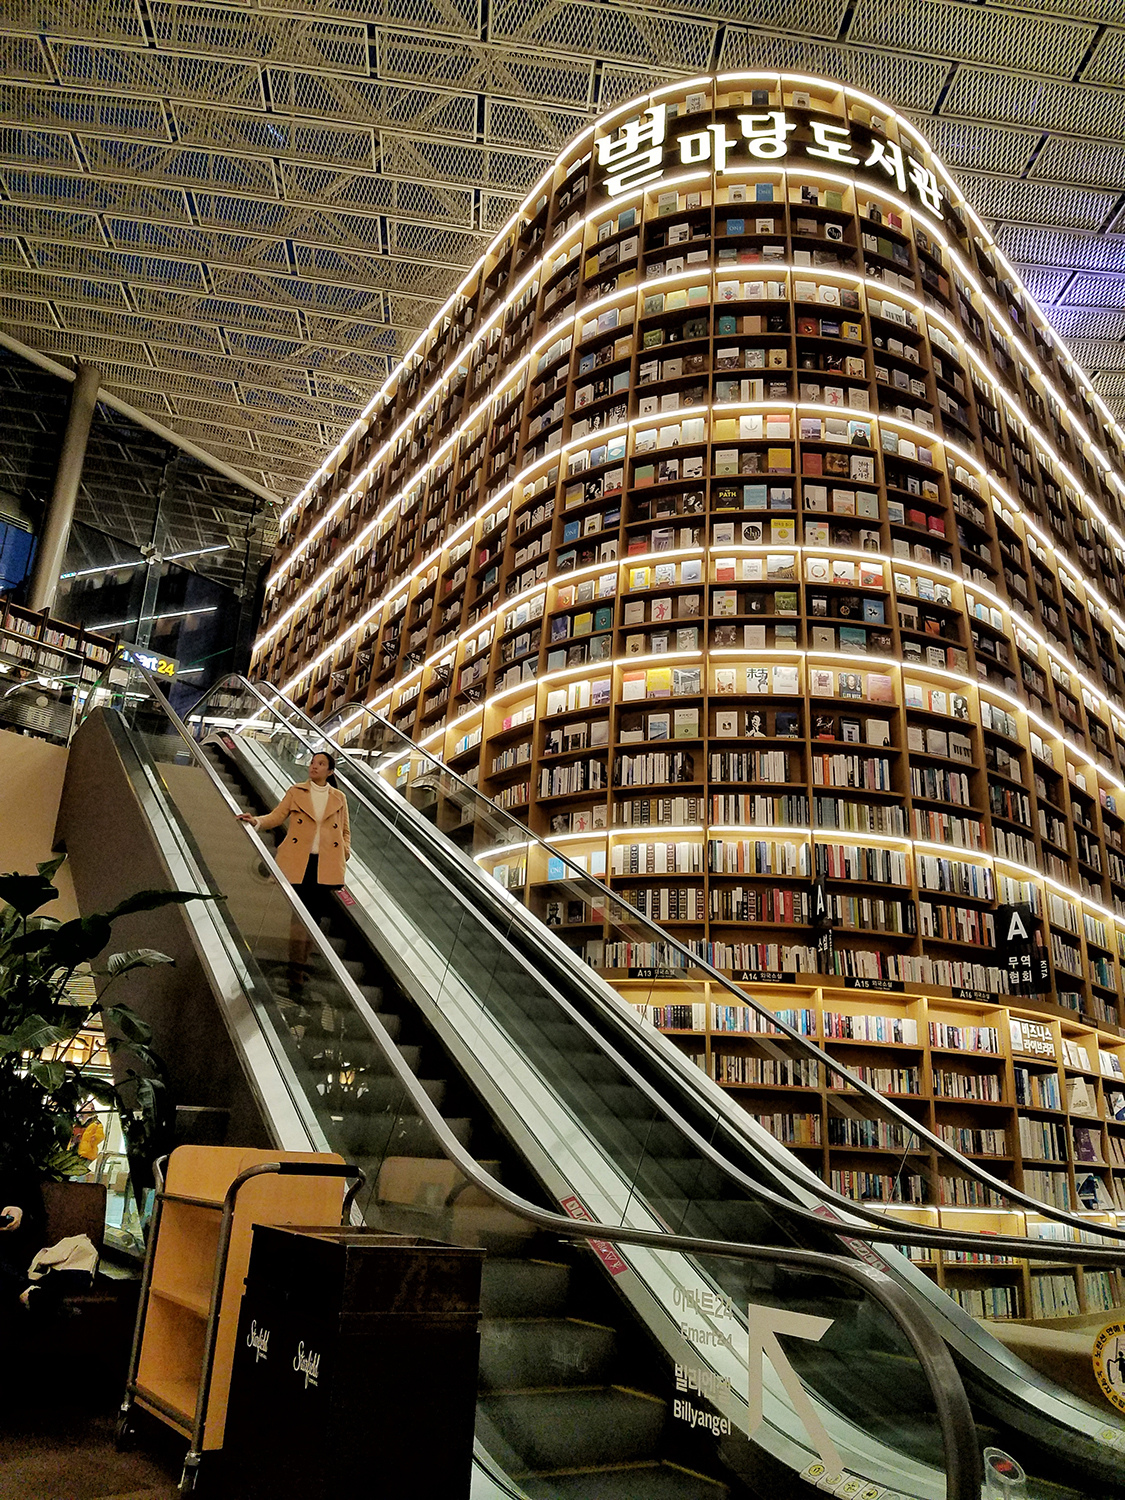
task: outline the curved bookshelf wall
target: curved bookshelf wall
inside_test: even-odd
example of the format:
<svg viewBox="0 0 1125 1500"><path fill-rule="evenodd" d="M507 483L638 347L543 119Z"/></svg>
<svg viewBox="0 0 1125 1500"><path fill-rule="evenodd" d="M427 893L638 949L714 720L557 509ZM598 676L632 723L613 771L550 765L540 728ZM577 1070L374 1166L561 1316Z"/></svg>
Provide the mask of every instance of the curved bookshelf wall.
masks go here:
<svg viewBox="0 0 1125 1500"><path fill-rule="evenodd" d="M750 73L677 85L621 107L578 140L545 176L282 522L253 667L321 717L365 701L737 982L902 990L902 1005L960 1003L993 1015L1004 999L1117 1041L1125 936L1125 449L1119 432L924 140L887 105L827 81ZM523 857L478 849L480 860L621 987L662 955L618 944ZM1032 936L1022 976L996 947L1015 907ZM822 899L832 920L830 940L811 917Z"/></svg>

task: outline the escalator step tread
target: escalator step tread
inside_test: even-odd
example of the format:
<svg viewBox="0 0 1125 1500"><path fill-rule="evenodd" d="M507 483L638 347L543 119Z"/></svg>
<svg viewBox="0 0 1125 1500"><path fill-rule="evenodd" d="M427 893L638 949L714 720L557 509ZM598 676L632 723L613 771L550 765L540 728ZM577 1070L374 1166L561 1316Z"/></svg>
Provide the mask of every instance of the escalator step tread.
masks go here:
<svg viewBox="0 0 1125 1500"><path fill-rule="evenodd" d="M535 1315L515 1318L486 1318L481 1324L480 1379L482 1387L500 1391L533 1389L543 1379L562 1385L588 1384L592 1379L609 1378L618 1339L615 1329L569 1317Z"/></svg>
<svg viewBox="0 0 1125 1500"><path fill-rule="evenodd" d="M337 1114L350 1103L359 1112L375 1113L400 1107L406 1100L404 1088L395 1075L374 1074L369 1077L359 1072L346 1095L341 1094L333 1101L332 1090L327 1081L328 1070L318 1073L310 1068L301 1070L301 1076L308 1086L321 1097L327 1107ZM434 1105L440 1109L447 1085L445 1080L418 1080Z"/></svg>
<svg viewBox="0 0 1125 1500"><path fill-rule="evenodd" d="M586 1470L565 1470L525 1477L521 1482L530 1500L591 1500L721 1500L730 1493L728 1485L672 1464L655 1462Z"/></svg>
<svg viewBox="0 0 1125 1500"><path fill-rule="evenodd" d="M440 1158L444 1155L428 1124L417 1116L399 1115L389 1111L383 1115L354 1113L332 1121L332 1137L345 1143L345 1148L359 1156L361 1166L370 1161L377 1163L375 1172L387 1157L416 1157L426 1159ZM467 1118L446 1118L443 1123L464 1148L469 1148L473 1122Z"/></svg>
<svg viewBox="0 0 1125 1500"><path fill-rule="evenodd" d="M571 1271L567 1264L531 1259L507 1260L500 1258L488 1258L482 1269L481 1309L485 1317L549 1316L563 1313L568 1300Z"/></svg>
<svg viewBox="0 0 1125 1500"><path fill-rule="evenodd" d="M668 1404L662 1398L617 1386L591 1385L481 1394L477 1403L516 1452L522 1454L529 1475L569 1467L586 1468L618 1465L642 1459L652 1460L668 1419Z"/></svg>

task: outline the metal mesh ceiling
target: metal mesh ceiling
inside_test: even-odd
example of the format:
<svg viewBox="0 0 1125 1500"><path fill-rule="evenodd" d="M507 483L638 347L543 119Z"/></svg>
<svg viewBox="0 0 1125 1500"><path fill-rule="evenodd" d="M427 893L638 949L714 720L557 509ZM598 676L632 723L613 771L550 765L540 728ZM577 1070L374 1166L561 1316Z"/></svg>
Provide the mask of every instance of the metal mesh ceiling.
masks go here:
<svg viewBox="0 0 1125 1500"><path fill-rule="evenodd" d="M1125 14L1121 0L1029 0L1019 5L958 0L758 0L754 7L715 0L589 3L585 0L255 0L206 5L164 0L6 0L0 29L0 328L59 359L97 362L114 392L284 496L294 492L362 406L542 168L589 118L657 81L719 69L761 66L818 71L867 88L910 113L946 160L1116 412L1125 416Z"/></svg>

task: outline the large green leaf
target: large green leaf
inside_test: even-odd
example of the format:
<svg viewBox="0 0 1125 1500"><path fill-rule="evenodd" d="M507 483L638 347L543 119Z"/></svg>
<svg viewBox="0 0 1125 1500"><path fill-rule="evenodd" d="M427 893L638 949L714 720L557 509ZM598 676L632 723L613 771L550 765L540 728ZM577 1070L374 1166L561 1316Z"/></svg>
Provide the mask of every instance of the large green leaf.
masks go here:
<svg viewBox="0 0 1125 1500"><path fill-rule="evenodd" d="M45 1165L49 1176L59 1179L85 1176L90 1172L91 1163L71 1150L56 1147L48 1157Z"/></svg>
<svg viewBox="0 0 1125 1500"><path fill-rule="evenodd" d="M162 1073L164 1069L163 1062L147 1044L137 1041L128 1041L115 1037L109 1037L106 1043L107 1051L114 1055L123 1052L150 1067L154 1073Z"/></svg>
<svg viewBox="0 0 1125 1500"><path fill-rule="evenodd" d="M119 1101L116 1086L109 1080L99 1075L80 1073L76 1075L76 1082L83 1095L88 1095L100 1103L117 1108Z"/></svg>
<svg viewBox="0 0 1125 1500"><path fill-rule="evenodd" d="M58 1061L47 1062L42 1060L34 1060L28 1066L28 1073L38 1082L45 1092L52 1094L56 1092L64 1082L66 1077L66 1068L65 1063Z"/></svg>
<svg viewBox="0 0 1125 1500"><path fill-rule="evenodd" d="M58 967L72 968L91 959L105 948L111 938L111 925L109 919L101 914L89 917L72 919L64 924L55 932L51 955Z"/></svg>
<svg viewBox="0 0 1125 1500"><path fill-rule="evenodd" d="M65 852L47 861L38 863L37 868L39 874L49 880L53 879L54 875L66 860L67 856Z"/></svg>
<svg viewBox="0 0 1125 1500"><path fill-rule="evenodd" d="M10 1035L0 1036L0 1056L27 1051L40 1051L47 1047L70 1039L74 1034L74 1027L61 1027L50 1024L40 1015L33 1015L26 1018Z"/></svg>
<svg viewBox="0 0 1125 1500"><path fill-rule="evenodd" d="M125 1041L146 1043L152 1039L152 1028L128 1006L112 1006L103 1008L101 1012L103 1023L115 1027Z"/></svg>
<svg viewBox="0 0 1125 1500"><path fill-rule="evenodd" d="M112 924L120 917L140 912L155 910L171 904L183 904L192 900L216 900L222 898L201 893L174 891L150 891L137 892L126 898L109 912L78 919L65 923L57 931L57 945L51 952L58 966L69 968L94 958L110 941Z"/></svg>
<svg viewBox="0 0 1125 1500"><path fill-rule="evenodd" d="M62 924L55 923L51 926L42 925L30 926L26 932L21 932L12 937L7 946L7 952L15 954L25 954L49 950L54 946L56 936L62 929Z"/></svg>
<svg viewBox="0 0 1125 1500"><path fill-rule="evenodd" d="M135 893L125 899L104 915L104 920L111 922L123 916L139 912L154 910L169 904L182 904L194 900L221 900L222 896L197 892L149 890Z"/></svg>
<svg viewBox="0 0 1125 1500"><path fill-rule="evenodd" d="M58 898L58 891L43 874L27 875L8 873L0 875L0 900L4 901L23 917L27 917L44 905Z"/></svg>
<svg viewBox="0 0 1125 1500"><path fill-rule="evenodd" d="M109 956L106 973L115 978L139 967L151 967L161 965L174 965L175 959L154 949L144 948L124 951Z"/></svg>

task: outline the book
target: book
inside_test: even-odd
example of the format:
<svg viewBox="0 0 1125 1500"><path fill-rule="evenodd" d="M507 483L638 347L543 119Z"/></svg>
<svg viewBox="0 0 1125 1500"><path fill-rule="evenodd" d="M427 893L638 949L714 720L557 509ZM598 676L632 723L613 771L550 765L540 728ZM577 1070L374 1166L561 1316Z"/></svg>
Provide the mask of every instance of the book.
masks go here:
<svg viewBox="0 0 1125 1500"><path fill-rule="evenodd" d="M674 712L673 718L675 739L693 739L698 737L699 729L699 708L677 708Z"/></svg>
<svg viewBox="0 0 1125 1500"><path fill-rule="evenodd" d="M796 591L776 591L774 597L774 612L779 615L796 615L798 611L798 597Z"/></svg>

